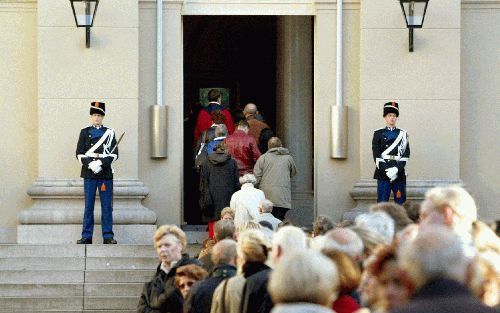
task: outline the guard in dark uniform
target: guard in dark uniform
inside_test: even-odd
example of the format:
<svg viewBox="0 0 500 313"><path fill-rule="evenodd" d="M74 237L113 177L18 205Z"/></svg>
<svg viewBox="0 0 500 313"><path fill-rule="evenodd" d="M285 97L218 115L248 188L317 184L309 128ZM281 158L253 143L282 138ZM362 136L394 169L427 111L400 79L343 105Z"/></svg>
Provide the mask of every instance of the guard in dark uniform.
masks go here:
<svg viewBox="0 0 500 313"><path fill-rule="evenodd" d="M385 202L389 201L391 189L394 195L394 201L401 205L406 201L406 175L405 166L409 159L410 153L410 149L407 132L402 129L396 128L396 122L399 115L399 107L397 102L389 102L384 104L383 112L383 116L386 122L386 127L374 131L372 146L373 158L375 162L376 166L374 177L377 181L377 202Z"/></svg>
<svg viewBox="0 0 500 313"><path fill-rule="evenodd" d="M91 102L90 113L92 121L92 125L81 130L76 151L76 157L82 166L81 171L81 176L84 180L85 208L83 220L82 238L77 241L77 244L91 244L92 242L94 223L94 207L96 192L98 189L101 203L101 218L103 241L104 244L116 244L112 228L113 224L112 208L113 190L113 171L112 163L118 159L118 148L114 130L106 127L102 125L102 121L105 115L105 103L101 102Z"/></svg>

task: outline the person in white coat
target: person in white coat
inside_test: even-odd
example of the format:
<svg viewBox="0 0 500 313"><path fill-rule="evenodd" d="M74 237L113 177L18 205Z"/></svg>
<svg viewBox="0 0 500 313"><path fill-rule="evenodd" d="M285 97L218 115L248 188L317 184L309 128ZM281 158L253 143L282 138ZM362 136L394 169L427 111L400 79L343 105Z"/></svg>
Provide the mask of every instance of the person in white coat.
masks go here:
<svg viewBox="0 0 500 313"><path fill-rule="evenodd" d="M230 201L230 207L235 210L235 214L234 223L237 230L247 222L253 220L259 217L259 205L265 198L264 192L254 187L256 180L255 175L247 173L240 177L239 180L241 185L241 189L233 194Z"/></svg>

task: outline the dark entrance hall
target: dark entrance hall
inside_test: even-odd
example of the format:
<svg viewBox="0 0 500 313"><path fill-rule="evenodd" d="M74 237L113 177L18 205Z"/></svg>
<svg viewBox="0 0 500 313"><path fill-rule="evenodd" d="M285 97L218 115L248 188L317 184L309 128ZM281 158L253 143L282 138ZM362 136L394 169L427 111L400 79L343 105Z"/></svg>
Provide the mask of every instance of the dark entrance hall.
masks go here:
<svg viewBox="0 0 500 313"><path fill-rule="evenodd" d="M188 224L201 224L201 218L198 207L199 191L198 193L199 175L193 168L194 150L193 134L197 115L200 109L200 88L224 88L229 89L229 98L226 104L236 123L241 117L241 111L247 103L252 102L256 104L269 125L276 131L276 16L183 16L184 63L184 180L183 184L184 210L184 221Z"/></svg>

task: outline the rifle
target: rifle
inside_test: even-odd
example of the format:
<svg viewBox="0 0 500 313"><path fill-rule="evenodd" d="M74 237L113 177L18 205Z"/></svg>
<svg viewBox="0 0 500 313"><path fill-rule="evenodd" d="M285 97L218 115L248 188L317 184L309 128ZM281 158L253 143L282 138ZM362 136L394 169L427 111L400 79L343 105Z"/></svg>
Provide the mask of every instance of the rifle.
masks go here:
<svg viewBox="0 0 500 313"><path fill-rule="evenodd" d="M124 136L125 132L123 132L120 136L118 140L115 145L110 152L110 154L112 154L118 146L119 144L122 140Z"/></svg>

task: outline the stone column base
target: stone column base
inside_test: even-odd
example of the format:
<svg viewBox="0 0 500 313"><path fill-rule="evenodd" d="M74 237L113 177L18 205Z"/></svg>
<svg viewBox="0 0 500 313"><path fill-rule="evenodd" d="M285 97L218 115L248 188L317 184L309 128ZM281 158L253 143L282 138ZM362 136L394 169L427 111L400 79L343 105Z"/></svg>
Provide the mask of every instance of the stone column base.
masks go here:
<svg viewBox="0 0 500 313"><path fill-rule="evenodd" d="M286 218L298 225L309 226L314 222L315 215L314 208L314 191L292 191L292 209L287 212Z"/></svg>
<svg viewBox="0 0 500 313"><path fill-rule="evenodd" d="M18 218L20 224L17 229L18 243L31 244L51 244L74 243L81 235L84 206L83 179L79 178L38 178L27 192L35 202L33 206L19 213ZM143 206L141 202L149 192L146 186L137 179L115 179L113 187L113 229L116 240L120 243L145 244L151 244L153 235L156 228L156 214L151 210ZM101 218L101 211L99 198L97 193L94 214L95 223L94 236L94 242L102 241L100 222Z"/></svg>
<svg viewBox="0 0 500 313"><path fill-rule="evenodd" d="M357 206L351 210L344 213L343 216L343 220L354 220L357 215L368 211L369 207L377 202L377 181L374 179L360 179L354 186L350 193L352 198L357 202ZM407 180L407 201L422 201L427 190L436 186L456 184L463 186L463 182L459 179L437 179L433 180ZM393 196L391 193L391 200Z"/></svg>

